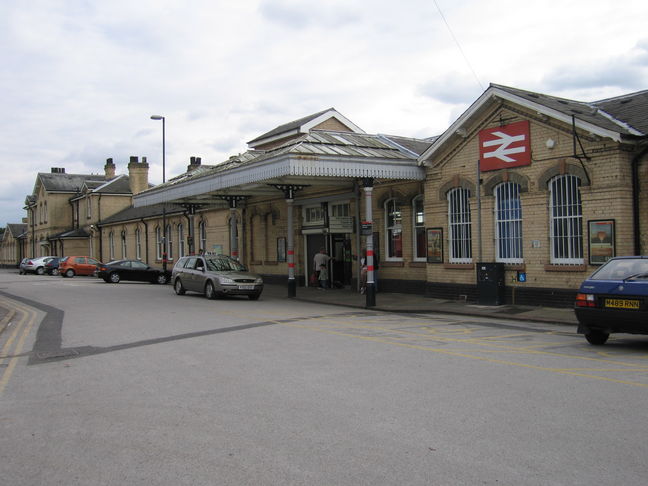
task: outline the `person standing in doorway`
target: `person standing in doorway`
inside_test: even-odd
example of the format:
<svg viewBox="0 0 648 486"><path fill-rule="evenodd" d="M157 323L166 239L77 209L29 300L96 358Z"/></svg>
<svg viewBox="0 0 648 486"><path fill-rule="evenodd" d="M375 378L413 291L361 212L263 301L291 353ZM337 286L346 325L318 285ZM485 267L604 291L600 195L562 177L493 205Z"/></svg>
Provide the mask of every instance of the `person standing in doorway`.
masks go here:
<svg viewBox="0 0 648 486"><path fill-rule="evenodd" d="M326 247L321 247L318 253L314 255L313 264L313 268L317 275L317 279L320 283L321 287L321 281L320 276L322 264L327 268L331 258L326 252ZM328 271L326 271L326 278L328 281Z"/></svg>
<svg viewBox="0 0 648 486"><path fill-rule="evenodd" d="M326 264L322 264L320 267L318 278L319 278L319 288L323 290L327 289L328 287L328 269Z"/></svg>

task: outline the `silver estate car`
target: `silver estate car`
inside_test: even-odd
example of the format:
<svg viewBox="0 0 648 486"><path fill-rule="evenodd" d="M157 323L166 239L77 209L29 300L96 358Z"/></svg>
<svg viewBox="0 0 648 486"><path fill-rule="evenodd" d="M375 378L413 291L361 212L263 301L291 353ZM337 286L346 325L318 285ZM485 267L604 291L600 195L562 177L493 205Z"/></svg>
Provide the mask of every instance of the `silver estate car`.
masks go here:
<svg viewBox="0 0 648 486"><path fill-rule="evenodd" d="M183 295L187 291L202 293L209 299L231 295L247 295L250 300L258 300L263 290L263 280L259 275L252 273L241 263L225 255L197 255L180 258L173 268L171 279L176 294Z"/></svg>
<svg viewBox="0 0 648 486"><path fill-rule="evenodd" d="M21 262L20 267L19 273L21 274L34 273L38 275L43 275L45 272L45 264L54 257L52 256L46 256L42 257L30 258L25 259Z"/></svg>

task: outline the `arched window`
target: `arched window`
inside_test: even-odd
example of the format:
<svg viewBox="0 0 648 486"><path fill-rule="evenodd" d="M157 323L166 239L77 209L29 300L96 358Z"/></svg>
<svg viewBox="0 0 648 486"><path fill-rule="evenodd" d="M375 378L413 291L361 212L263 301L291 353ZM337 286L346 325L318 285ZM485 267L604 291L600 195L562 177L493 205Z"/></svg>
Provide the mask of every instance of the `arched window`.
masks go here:
<svg viewBox="0 0 648 486"><path fill-rule="evenodd" d="M384 203L385 217L386 239L386 259L401 259L403 255L402 254L402 213L400 205L396 199L389 199Z"/></svg>
<svg viewBox="0 0 648 486"><path fill-rule="evenodd" d="M86 203L87 219L90 219L92 216L92 204L91 199L88 194L87 196L86 194Z"/></svg>
<svg viewBox="0 0 648 486"><path fill-rule="evenodd" d="M178 257L182 257L185 256L185 248L184 231L183 226L180 222L177 227L178 241Z"/></svg>
<svg viewBox="0 0 648 486"><path fill-rule="evenodd" d="M415 197L412 201L412 215L413 219L412 223L413 229L412 228L413 240L413 253L415 261L425 261L427 256L426 251L425 216L424 215L424 199L423 195Z"/></svg>
<svg viewBox="0 0 648 486"><path fill-rule="evenodd" d="M141 232L139 228L138 227L135 231L136 254L136 259L140 260L142 259L141 244Z"/></svg>
<svg viewBox="0 0 648 486"><path fill-rule="evenodd" d="M162 229L160 226L156 226L156 260L162 260L163 250L163 242Z"/></svg>
<svg viewBox="0 0 648 486"><path fill-rule="evenodd" d="M448 201L449 255L449 261L452 263L472 263L471 234L471 216L469 199L470 193L469 189L460 188L455 188L448 191L447 197Z"/></svg>
<svg viewBox="0 0 648 486"><path fill-rule="evenodd" d="M127 248L126 231L122 230L120 235L121 243L121 251L122 259L126 259L127 257Z"/></svg>
<svg viewBox="0 0 648 486"><path fill-rule="evenodd" d="M199 250L203 252L206 251L207 240L206 233L206 226L204 221L200 221L199 226Z"/></svg>
<svg viewBox="0 0 648 486"><path fill-rule="evenodd" d="M494 190L495 202L495 236L496 258L496 262L513 263L522 263L523 259L522 228L522 214L520 198L520 185L512 182L507 182L497 185Z"/></svg>
<svg viewBox="0 0 648 486"><path fill-rule="evenodd" d="M166 232L165 237L166 248L167 260L169 260L173 259L173 248L172 233L172 229L171 224L168 224L166 228Z"/></svg>
<svg viewBox="0 0 648 486"><path fill-rule="evenodd" d="M115 258L115 249L114 236L114 232L110 230L108 238L109 242L109 257L110 261L114 260Z"/></svg>
<svg viewBox="0 0 648 486"><path fill-rule="evenodd" d="M582 209L580 190L581 180L576 176L568 174L554 177L549 181L550 231L551 264L583 264Z"/></svg>

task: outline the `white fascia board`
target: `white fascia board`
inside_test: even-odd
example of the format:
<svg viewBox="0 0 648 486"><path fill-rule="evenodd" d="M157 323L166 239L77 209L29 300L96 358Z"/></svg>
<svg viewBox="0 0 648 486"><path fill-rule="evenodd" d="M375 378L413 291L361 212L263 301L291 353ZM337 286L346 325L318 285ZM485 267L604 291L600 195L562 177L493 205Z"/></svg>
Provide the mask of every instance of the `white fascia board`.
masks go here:
<svg viewBox="0 0 648 486"><path fill-rule="evenodd" d="M366 132L335 110L333 109L302 125L301 129L301 133L307 133L314 127L318 125L331 118L336 118L339 122L343 124L352 130L356 133L365 134Z"/></svg>
<svg viewBox="0 0 648 486"><path fill-rule="evenodd" d="M212 176L190 181L156 191L154 190L133 196L133 207L141 207L231 189L248 184L259 183L285 177L311 177L360 178L368 177L385 179L425 180L425 170L410 161L387 161L379 159L369 159L360 161L350 158L325 158L313 156L278 156L277 158L267 160L253 166L233 169Z"/></svg>
<svg viewBox="0 0 648 486"><path fill-rule="evenodd" d="M495 98L499 98L503 99L558 120L570 125L572 124L572 117L568 115L540 104L531 101L494 87L490 87L441 135L434 144L419 157L418 161L419 165L423 165L426 159L428 159L444 146L450 137L481 108ZM620 142L621 140L621 133L602 128L596 125L581 120L576 117L575 123L577 127L594 134Z"/></svg>
<svg viewBox="0 0 648 486"><path fill-rule="evenodd" d="M127 176L124 174L120 174L120 175L110 180L99 186L95 189L94 190L90 190L90 192L97 192L102 189L111 184Z"/></svg>
<svg viewBox="0 0 648 486"><path fill-rule="evenodd" d="M284 139L292 135L298 135L303 132L296 128L289 131L283 132L268 138L264 138L253 143L248 142L248 146L253 149L260 145L264 145L271 142Z"/></svg>

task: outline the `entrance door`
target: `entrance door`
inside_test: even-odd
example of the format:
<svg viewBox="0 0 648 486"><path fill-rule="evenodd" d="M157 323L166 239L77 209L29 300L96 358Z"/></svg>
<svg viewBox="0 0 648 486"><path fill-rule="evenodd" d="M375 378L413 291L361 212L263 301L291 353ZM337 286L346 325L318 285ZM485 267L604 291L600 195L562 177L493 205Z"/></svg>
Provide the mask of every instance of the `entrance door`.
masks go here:
<svg viewBox="0 0 648 486"><path fill-rule="evenodd" d="M306 235L307 252L306 259L307 276L311 275L315 269L313 267L313 259L315 255L319 252L322 247L327 248L328 253L328 248L326 242L326 235L322 233L318 233L316 234L310 234Z"/></svg>
<svg viewBox="0 0 648 486"><path fill-rule="evenodd" d="M332 274L331 276L332 284L338 283L344 285L350 285L352 276L351 238L349 234L331 234L331 255L334 259L332 266Z"/></svg>

